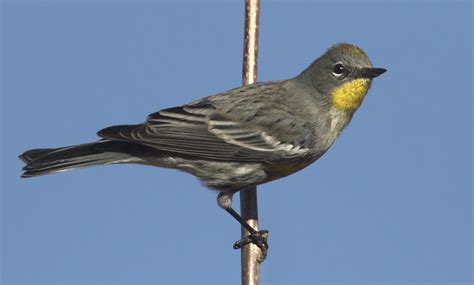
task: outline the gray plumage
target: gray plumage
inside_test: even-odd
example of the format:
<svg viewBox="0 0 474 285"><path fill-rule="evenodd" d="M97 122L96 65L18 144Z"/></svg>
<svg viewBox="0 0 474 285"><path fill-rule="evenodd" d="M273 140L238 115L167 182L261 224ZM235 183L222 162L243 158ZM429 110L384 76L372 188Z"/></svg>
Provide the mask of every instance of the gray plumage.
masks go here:
<svg viewBox="0 0 474 285"><path fill-rule="evenodd" d="M357 78L372 78L379 74L364 75L367 70L375 70L367 56L359 48L346 44L341 44L333 47L295 78L287 80L259 83L237 88L178 107L166 109L149 115L144 124L112 126L97 132L102 139L97 142L54 149L38 149L25 152L20 157L26 164L22 177L31 177L88 166L118 163L136 163L177 169L196 175L207 187L226 192L234 192L244 187L261 184L288 175L305 167L325 153L352 118L353 111L336 110L331 103L331 95L336 87ZM334 73L335 64L342 62L347 73L344 78L336 77Z"/></svg>

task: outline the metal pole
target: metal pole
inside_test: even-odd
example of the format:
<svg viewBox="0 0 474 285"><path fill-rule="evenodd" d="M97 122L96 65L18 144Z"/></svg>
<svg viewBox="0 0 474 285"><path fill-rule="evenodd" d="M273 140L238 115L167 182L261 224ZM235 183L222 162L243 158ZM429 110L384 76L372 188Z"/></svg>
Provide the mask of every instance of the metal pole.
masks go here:
<svg viewBox="0 0 474 285"><path fill-rule="evenodd" d="M243 85L253 84L256 80L257 70L258 48L259 12L260 0L245 0L245 28L243 74ZM260 265L258 259L261 252L259 248L253 244L249 243L241 248L241 272L243 285L256 285L260 283ZM251 187L240 190L240 201L241 215L244 220L257 231L259 230L258 223L257 194L256 187ZM249 231L242 227L242 239L249 235Z"/></svg>

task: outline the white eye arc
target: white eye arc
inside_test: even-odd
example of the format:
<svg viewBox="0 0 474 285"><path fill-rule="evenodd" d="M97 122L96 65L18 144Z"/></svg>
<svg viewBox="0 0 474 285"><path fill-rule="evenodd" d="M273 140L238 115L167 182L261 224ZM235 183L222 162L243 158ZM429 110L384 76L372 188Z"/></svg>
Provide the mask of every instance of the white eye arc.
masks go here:
<svg viewBox="0 0 474 285"><path fill-rule="evenodd" d="M333 68L333 72L332 72L334 76L338 77L342 76L345 72L345 68L344 65L340 62L339 62L335 64Z"/></svg>

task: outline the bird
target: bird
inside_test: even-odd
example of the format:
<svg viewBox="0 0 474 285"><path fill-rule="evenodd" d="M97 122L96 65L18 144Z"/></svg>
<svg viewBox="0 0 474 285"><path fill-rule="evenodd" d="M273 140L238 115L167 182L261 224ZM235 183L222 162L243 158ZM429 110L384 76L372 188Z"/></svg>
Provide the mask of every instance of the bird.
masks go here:
<svg viewBox="0 0 474 285"><path fill-rule="evenodd" d="M268 230L257 231L244 221L232 207L232 197L237 191L285 177L306 167L317 160L328 150L351 120L355 112L364 100L374 78L387 71L383 68L375 68L366 53L355 44L341 43L332 46L298 75L290 79L256 83L240 87L190 102L181 106L164 109L149 115L143 123L111 126L98 131L99 140L93 142L63 147L31 149L18 156L25 164L21 177L27 178L91 166L130 163L177 169L194 175L207 187L217 191L217 203L250 232L249 236L235 243L234 249L248 243L255 243L262 251L263 260L266 255Z"/></svg>

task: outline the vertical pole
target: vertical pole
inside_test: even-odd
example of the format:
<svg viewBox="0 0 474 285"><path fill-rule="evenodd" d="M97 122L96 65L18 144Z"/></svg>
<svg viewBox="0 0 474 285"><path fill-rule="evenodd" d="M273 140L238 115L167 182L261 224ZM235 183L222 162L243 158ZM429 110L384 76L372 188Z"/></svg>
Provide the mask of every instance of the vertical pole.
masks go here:
<svg viewBox="0 0 474 285"><path fill-rule="evenodd" d="M245 0L245 29L244 48L243 71L243 85L251 84L256 81L257 71L258 47L259 13L259 0ZM260 283L260 265L258 259L262 251L255 245L250 243L242 247L241 252L241 263L242 285L256 285ZM250 187L240 190L240 201L241 215L244 220L257 231L259 230L258 225L257 192L255 187ZM246 229L242 227L242 239L250 234Z"/></svg>

